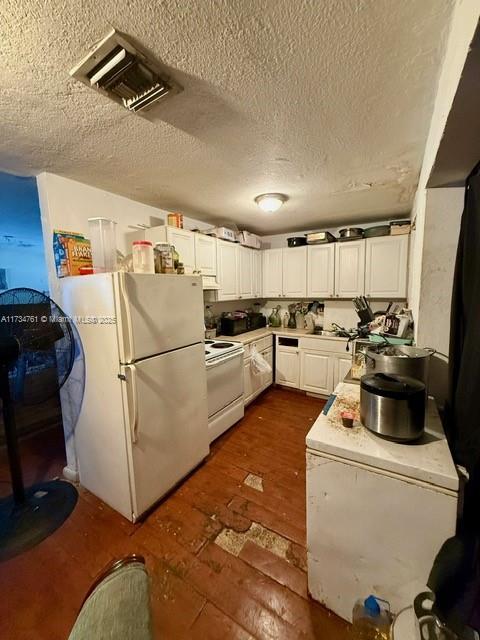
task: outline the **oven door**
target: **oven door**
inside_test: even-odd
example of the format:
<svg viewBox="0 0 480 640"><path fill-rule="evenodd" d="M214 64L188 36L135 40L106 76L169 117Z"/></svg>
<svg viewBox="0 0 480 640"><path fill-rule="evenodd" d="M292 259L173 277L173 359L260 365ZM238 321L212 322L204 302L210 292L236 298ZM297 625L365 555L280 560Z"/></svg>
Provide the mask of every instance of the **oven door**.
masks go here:
<svg viewBox="0 0 480 640"><path fill-rule="evenodd" d="M239 398L243 395L243 350L227 354L206 362L207 372L208 416L210 418L218 412Z"/></svg>

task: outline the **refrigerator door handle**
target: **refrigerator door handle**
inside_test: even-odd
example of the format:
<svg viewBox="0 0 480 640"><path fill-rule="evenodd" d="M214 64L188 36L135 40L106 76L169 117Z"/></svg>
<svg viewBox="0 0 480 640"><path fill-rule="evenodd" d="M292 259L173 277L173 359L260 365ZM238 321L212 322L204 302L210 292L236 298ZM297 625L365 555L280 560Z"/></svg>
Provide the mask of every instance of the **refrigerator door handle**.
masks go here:
<svg viewBox="0 0 480 640"><path fill-rule="evenodd" d="M132 352L133 340L132 323L130 309L130 302L126 288L125 281L125 277L124 273L119 273L120 290L122 298L122 304L124 311L124 337L126 334L127 340L124 339L125 359L128 363L132 358Z"/></svg>
<svg viewBox="0 0 480 640"><path fill-rule="evenodd" d="M129 409L130 431L132 443L135 444L137 441L138 419L137 385L136 380L136 369L135 365L126 365L125 368L130 374L131 387L127 387L127 393L129 393L129 398L131 398L131 404L129 401Z"/></svg>

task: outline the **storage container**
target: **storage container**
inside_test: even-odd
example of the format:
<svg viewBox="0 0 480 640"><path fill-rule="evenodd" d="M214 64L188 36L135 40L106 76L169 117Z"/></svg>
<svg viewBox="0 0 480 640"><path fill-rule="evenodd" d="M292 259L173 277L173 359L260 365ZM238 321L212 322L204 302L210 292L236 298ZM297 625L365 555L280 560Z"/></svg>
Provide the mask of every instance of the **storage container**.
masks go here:
<svg viewBox="0 0 480 640"><path fill-rule="evenodd" d="M208 233L215 236L220 239L235 242L236 240L236 236L235 231L226 227L215 227Z"/></svg>
<svg viewBox="0 0 480 640"><path fill-rule="evenodd" d="M241 231L236 234L236 239L241 245L252 248L257 249L261 249L261 238L254 234L247 231Z"/></svg>
<svg viewBox="0 0 480 640"><path fill-rule="evenodd" d="M155 273L154 258L153 246L150 241L143 240L139 241L134 241L132 245L133 267L134 273L153 274Z"/></svg>
<svg viewBox="0 0 480 640"><path fill-rule="evenodd" d="M167 217L167 225L170 226L183 229L183 214L177 213L170 213Z"/></svg>
<svg viewBox="0 0 480 640"><path fill-rule="evenodd" d="M110 219L101 217L88 218L90 241L91 245L93 268L95 273L110 272L117 270L117 253L115 233L116 222Z"/></svg>

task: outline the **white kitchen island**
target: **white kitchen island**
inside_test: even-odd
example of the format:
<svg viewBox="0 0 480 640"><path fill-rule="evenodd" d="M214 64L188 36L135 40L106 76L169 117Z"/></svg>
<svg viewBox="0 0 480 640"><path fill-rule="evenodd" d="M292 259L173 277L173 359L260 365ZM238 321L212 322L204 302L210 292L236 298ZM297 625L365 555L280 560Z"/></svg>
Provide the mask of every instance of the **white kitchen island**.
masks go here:
<svg viewBox="0 0 480 640"><path fill-rule="evenodd" d="M311 596L345 619L350 620L355 601L372 593L390 602L392 611L396 612L413 603L413 598L424 589L435 557L443 542L455 533L459 480L433 399L429 398L425 436L414 444L400 444L381 439L356 422L353 429L342 427L339 412L343 405L357 409L360 393L360 386L341 382L335 389L333 404L328 403L313 425L306 438L307 452L307 527L308 583Z"/></svg>

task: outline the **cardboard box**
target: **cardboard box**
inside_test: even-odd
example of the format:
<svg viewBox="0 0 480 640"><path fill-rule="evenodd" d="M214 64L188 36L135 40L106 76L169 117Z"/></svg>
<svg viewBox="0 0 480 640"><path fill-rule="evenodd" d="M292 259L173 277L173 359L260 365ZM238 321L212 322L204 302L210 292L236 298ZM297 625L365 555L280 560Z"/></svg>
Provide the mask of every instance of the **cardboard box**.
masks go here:
<svg viewBox="0 0 480 640"><path fill-rule="evenodd" d="M409 234L411 230L411 223L409 222L402 223L404 224L392 223L390 225L390 235L402 235Z"/></svg>
<svg viewBox="0 0 480 640"><path fill-rule="evenodd" d="M261 249L261 241L260 237L254 234L247 231L242 231L236 234L236 238L239 243L244 246L256 249Z"/></svg>
<svg viewBox="0 0 480 640"><path fill-rule="evenodd" d="M215 236L220 239L234 242L236 241L235 232L229 228L223 227L216 227L209 232L209 233Z"/></svg>
<svg viewBox="0 0 480 640"><path fill-rule="evenodd" d="M90 240L86 239L81 233L54 230L53 235L53 246L54 256L57 274L59 278L68 276L79 275L81 267L92 267L92 260Z"/></svg>

